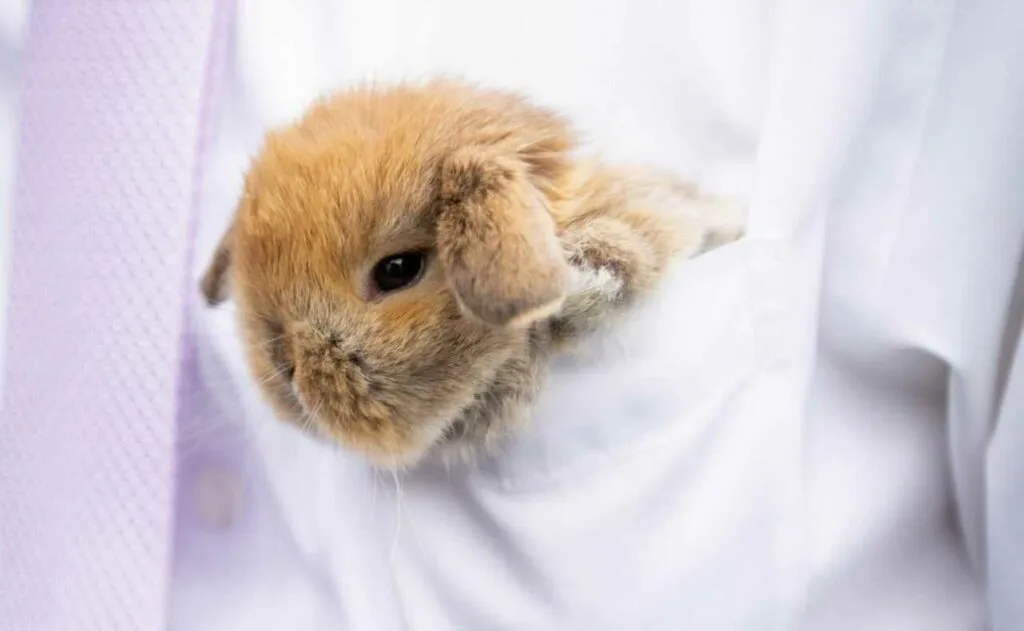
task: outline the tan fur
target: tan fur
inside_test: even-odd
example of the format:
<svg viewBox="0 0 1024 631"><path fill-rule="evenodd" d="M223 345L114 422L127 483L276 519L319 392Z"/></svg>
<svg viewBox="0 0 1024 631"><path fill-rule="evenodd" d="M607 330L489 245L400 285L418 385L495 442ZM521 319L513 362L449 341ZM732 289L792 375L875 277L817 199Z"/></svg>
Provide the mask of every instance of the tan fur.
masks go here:
<svg viewBox="0 0 1024 631"><path fill-rule="evenodd" d="M722 221L713 204L668 177L647 172L630 173L577 159L570 125L558 116L515 95L448 81L432 81L427 84L353 88L320 102L292 127L270 134L250 170L236 215L202 283L210 305L225 299L228 285L237 302L253 375L282 418L327 435L387 468L411 464L435 448L443 454L471 455L517 428L543 381L550 353L587 335L653 289L673 257L694 255L713 242L738 237L736 221ZM409 250L428 251L427 271L414 286L378 297L368 289L373 264L386 256Z"/></svg>

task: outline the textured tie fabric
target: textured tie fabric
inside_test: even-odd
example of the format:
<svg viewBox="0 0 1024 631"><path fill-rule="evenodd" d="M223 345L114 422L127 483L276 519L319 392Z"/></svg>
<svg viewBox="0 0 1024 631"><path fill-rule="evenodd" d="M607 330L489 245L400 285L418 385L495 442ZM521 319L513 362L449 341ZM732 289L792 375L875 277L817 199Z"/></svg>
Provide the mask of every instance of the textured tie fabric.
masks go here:
<svg viewBox="0 0 1024 631"><path fill-rule="evenodd" d="M0 629L7 631L157 631L164 628L173 518L175 421L178 410L185 294L188 290L191 234L211 91L223 56L233 7L227 0L106 0L99 2L34 0L29 20L19 109L21 121L14 206L7 365L0 426Z"/></svg>

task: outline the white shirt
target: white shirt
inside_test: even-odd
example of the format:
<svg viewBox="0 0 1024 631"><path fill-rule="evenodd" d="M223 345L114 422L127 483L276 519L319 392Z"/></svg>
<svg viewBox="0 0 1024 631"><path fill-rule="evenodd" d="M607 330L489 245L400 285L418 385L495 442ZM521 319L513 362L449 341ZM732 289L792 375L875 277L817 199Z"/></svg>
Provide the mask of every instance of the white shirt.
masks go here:
<svg viewBox="0 0 1024 631"><path fill-rule="evenodd" d="M197 278L232 211L245 166L265 130L295 117L314 95L372 74L382 79L446 72L520 90L571 115L605 155L672 168L710 189L750 199L750 235L680 268L657 300L609 339L596 342L592 361L560 366L522 439L478 470L375 476L358 458L314 443L272 419L248 380L229 311L195 312L208 388L194 405L224 422L185 436L183 457L202 461L201 475L182 484L170 627L175 630L616 629L956 631L1024 627L1024 354L1019 351L1022 293L1018 276L1024 244L1024 48L1015 30L1024 22L1024 5L1004 1L895 3L875 0L837 4L732 0L483 3L466 0L343 2L242 2L231 77L222 100L196 258Z"/></svg>

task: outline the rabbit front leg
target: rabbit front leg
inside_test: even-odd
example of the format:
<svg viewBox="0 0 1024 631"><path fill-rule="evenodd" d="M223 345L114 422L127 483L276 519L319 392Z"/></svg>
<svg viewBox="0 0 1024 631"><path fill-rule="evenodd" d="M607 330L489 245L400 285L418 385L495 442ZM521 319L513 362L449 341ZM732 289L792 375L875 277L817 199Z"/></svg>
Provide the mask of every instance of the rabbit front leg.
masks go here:
<svg viewBox="0 0 1024 631"><path fill-rule="evenodd" d="M556 349L566 346L596 331L630 306L638 296L654 285L663 270L665 263L654 255L649 244L628 223L612 217L596 217L574 226L562 236L563 247L572 269L572 278L569 292L559 311L549 319L551 342Z"/></svg>
<svg viewBox="0 0 1024 631"><path fill-rule="evenodd" d="M558 350L596 331L632 306L639 298L654 291L672 259L693 257L739 238L743 233L744 212L742 206L729 199L680 197L675 198L677 212L652 212L628 203L613 208L603 215L592 215L567 227L561 236L563 249L572 269L570 290L559 311L548 321L553 346Z"/></svg>

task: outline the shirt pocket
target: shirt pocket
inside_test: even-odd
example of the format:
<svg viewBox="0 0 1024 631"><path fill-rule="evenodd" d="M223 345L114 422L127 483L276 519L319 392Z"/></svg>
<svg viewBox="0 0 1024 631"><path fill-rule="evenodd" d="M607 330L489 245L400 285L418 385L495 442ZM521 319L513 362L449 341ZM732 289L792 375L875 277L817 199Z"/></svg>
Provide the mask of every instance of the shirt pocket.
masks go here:
<svg viewBox="0 0 1024 631"><path fill-rule="evenodd" d="M541 629L714 629L718 631L786 628L794 605L795 533L799 515L800 420L772 407L781 393L763 351L779 344L763 342L763 306L779 298L760 285L773 244L743 239L686 262L670 276L659 296L581 359L558 364L527 431L515 444L471 472L425 475L406 483L408 509L445 516L419 522L416 548L408 548L398 592L438 628Z"/></svg>

